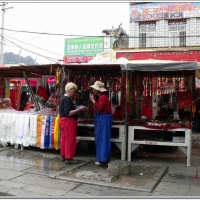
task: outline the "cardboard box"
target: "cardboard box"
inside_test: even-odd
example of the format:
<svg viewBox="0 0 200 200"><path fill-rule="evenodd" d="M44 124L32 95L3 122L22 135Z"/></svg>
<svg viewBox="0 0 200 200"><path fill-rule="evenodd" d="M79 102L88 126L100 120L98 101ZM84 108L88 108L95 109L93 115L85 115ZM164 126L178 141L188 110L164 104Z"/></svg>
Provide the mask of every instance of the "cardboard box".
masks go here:
<svg viewBox="0 0 200 200"><path fill-rule="evenodd" d="M173 142L176 143L185 143L185 137L183 137L173 136Z"/></svg>

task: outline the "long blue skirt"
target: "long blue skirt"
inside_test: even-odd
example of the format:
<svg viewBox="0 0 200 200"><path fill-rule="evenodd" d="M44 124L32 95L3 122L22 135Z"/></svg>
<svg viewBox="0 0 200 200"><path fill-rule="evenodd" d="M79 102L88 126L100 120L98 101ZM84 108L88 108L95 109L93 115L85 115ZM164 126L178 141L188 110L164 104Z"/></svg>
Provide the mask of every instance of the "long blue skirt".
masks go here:
<svg viewBox="0 0 200 200"><path fill-rule="evenodd" d="M109 162L110 158L111 144L110 140L112 121L112 115L110 114L95 114L94 123L95 142L96 150L96 161L103 162Z"/></svg>

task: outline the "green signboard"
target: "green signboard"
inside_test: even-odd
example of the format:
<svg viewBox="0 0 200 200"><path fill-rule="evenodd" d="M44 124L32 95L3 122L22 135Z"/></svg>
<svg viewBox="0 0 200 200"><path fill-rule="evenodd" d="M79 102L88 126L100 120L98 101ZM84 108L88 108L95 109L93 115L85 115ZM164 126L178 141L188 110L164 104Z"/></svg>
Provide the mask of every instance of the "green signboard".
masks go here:
<svg viewBox="0 0 200 200"><path fill-rule="evenodd" d="M99 53L104 52L102 51L108 50L112 48L111 38L109 37L83 37L81 38L65 39L65 47L64 56L94 56Z"/></svg>

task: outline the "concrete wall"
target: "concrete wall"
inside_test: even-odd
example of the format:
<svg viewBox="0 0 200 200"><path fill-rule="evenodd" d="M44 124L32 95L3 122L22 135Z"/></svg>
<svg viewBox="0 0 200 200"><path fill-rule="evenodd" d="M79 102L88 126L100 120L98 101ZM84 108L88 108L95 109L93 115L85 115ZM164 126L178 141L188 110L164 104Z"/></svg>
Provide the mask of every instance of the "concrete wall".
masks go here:
<svg viewBox="0 0 200 200"><path fill-rule="evenodd" d="M166 47L166 46L168 47L169 46L169 42L168 35L169 37L168 30L168 21L166 20L158 20L156 23L156 35L157 37L155 41L155 47Z"/></svg>
<svg viewBox="0 0 200 200"><path fill-rule="evenodd" d="M198 35L200 36L200 18L189 18L187 19L186 32L186 36L188 36L186 39L186 46L200 46L200 37L194 37L194 36ZM169 40L168 35L169 37L168 26L168 20L157 20L156 23L156 31L155 35L157 36L155 42L155 47L168 47L169 45ZM129 23L129 48L138 48L139 46L139 26L138 22L131 22L133 23Z"/></svg>
<svg viewBox="0 0 200 200"><path fill-rule="evenodd" d="M139 46L139 26L138 22L132 22L134 23L129 23L129 48L138 48Z"/></svg>
<svg viewBox="0 0 200 200"><path fill-rule="evenodd" d="M187 19L186 34L186 36L188 36L186 39L186 46L196 46L197 38L193 36L198 35L196 34L197 22L197 18L189 18L191 19Z"/></svg>

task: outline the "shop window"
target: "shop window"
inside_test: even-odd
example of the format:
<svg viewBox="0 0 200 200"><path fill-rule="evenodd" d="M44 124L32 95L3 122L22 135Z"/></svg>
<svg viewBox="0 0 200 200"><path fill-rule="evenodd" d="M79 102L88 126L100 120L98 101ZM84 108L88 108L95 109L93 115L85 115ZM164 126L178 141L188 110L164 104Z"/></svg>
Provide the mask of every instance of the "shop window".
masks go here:
<svg viewBox="0 0 200 200"><path fill-rule="evenodd" d="M173 20L169 20L168 23L169 36L169 40L170 46L186 46L186 22L188 21L184 20L177 20L179 21Z"/></svg>
<svg viewBox="0 0 200 200"><path fill-rule="evenodd" d="M142 22L140 23L139 24L139 47L154 47L155 45L155 39L156 23L154 22L147 22L147 23Z"/></svg>

